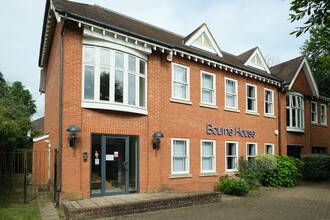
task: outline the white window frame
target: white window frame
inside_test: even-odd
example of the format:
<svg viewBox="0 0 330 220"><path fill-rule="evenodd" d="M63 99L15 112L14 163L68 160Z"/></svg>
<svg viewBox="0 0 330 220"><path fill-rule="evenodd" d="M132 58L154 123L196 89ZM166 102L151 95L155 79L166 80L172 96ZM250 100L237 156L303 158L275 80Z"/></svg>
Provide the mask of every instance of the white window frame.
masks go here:
<svg viewBox="0 0 330 220"><path fill-rule="evenodd" d="M234 79L225 77L225 108L231 109L238 110L238 81ZM231 81L235 83L235 88L236 94L230 94L228 93L230 95L234 96L234 106L227 106L227 85L227 81Z"/></svg>
<svg viewBox="0 0 330 220"><path fill-rule="evenodd" d="M189 151L190 151L189 139L179 138L171 138L171 175L182 175L189 174L190 172L190 155ZM186 169L188 170L182 171L174 171L174 162L173 164L174 156L174 141L185 141L186 143L186 154L188 154L183 156L186 157L185 161Z"/></svg>
<svg viewBox="0 0 330 220"><path fill-rule="evenodd" d="M264 114L267 116L274 116L274 90L269 89L265 88L264 91ZM271 92L272 102L266 101L266 92ZM267 109L266 104L271 104L271 113L266 112Z"/></svg>
<svg viewBox="0 0 330 220"><path fill-rule="evenodd" d="M186 66L172 62L172 77L171 81L172 91L172 99L176 100L189 101L190 101L190 68L187 66ZM186 69L187 79L187 80L186 87L187 85L186 94L186 98L175 97L174 94L174 76L174 67L176 66L181 67ZM180 83L182 82L177 82Z"/></svg>
<svg viewBox="0 0 330 220"><path fill-rule="evenodd" d="M237 172L238 170L238 148L239 150L238 146L238 142L236 141L225 141L225 166L226 172ZM232 156L233 155L228 155L227 152L227 144L235 144L236 150L236 155ZM234 157L235 161L235 165L236 165L234 169L228 169L228 157Z"/></svg>
<svg viewBox="0 0 330 220"><path fill-rule="evenodd" d="M322 125L326 126L327 124L327 106L324 104L320 104L320 110L321 108L320 117L320 121L321 125ZM324 108L324 113L323 111ZM324 121L323 119L324 117Z"/></svg>
<svg viewBox="0 0 330 220"><path fill-rule="evenodd" d="M216 141L214 140L201 140L200 144L201 156L200 165L201 169L201 173L215 173L216 171ZM207 142L212 143L213 153L213 155L206 155L208 156L203 155L203 143L204 143ZM210 170L203 170L203 158L206 157L213 159L212 160L212 169Z"/></svg>
<svg viewBox="0 0 330 220"><path fill-rule="evenodd" d="M311 123L317 124L318 122L318 107L317 102L311 101ZM313 115L315 115L315 120L313 120ZM313 106L315 107L315 111L313 111Z"/></svg>
<svg viewBox="0 0 330 220"><path fill-rule="evenodd" d="M256 158L256 157L258 154L258 146L256 142L247 142L246 145L246 159L249 160L249 158ZM255 155L249 155L249 145L254 145L255 149Z"/></svg>
<svg viewBox="0 0 330 220"><path fill-rule="evenodd" d="M257 102L258 104L257 93L257 86L252 84L246 83L246 110L247 112L256 113L258 112L258 106ZM248 97L248 87L253 87L255 90L255 96L254 98ZM248 100L251 99L255 101L255 110L252 110L248 109Z"/></svg>
<svg viewBox="0 0 330 220"><path fill-rule="evenodd" d="M267 146L271 146L271 152L272 150L271 155L275 155L275 150L274 152L275 148L274 150L274 144L270 143L265 143L264 146L264 152L265 154L269 154L267 151Z"/></svg>
<svg viewBox="0 0 330 220"><path fill-rule="evenodd" d="M133 50L129 49L119 46L113 47L115 48L96 45L83 44L83 48L82 79L82 107L87 108L102 109L120 111L129 112L147 115L147 62L146 57L140 53ZM128 77L130 73L134 73L128 69L128 62L129 56L134 57L136 62L136 72L134 72L135 78L135 105L128 104ZM84 91L85 87L85 66L90 66L94 67L94 99L84 99L85 95ZM101 68L105 68L109 70L109 100L100 100L100 84ZM124 86L123 97L123 102L115 102L115 95L114 91L115 87L114 83L115 81L115 72L120 69L123 73ZM94 48L95 54L95 60L93 63L89 62L85 62L84 58L85 48ZM124 68L119 68L115 67L115 54L116 52L124 54ZM110 51L110 64L101 64L101 50L106 50ZM139 82L140 78L144 78L145 85L144 86L144 107L140 106L140 86ZM139 70L140 65L140 61L143 61L145 68L145 73L141 74Z"/></svg>
<svg viewBox="0 0 330 220"><path fill-rule="evenodd" d="M305 121L304 116L305 118L304 103L304 97L302 94L295 92L291 92L286 94L286 99L290 98L289 99L289 106L287 106L287 99L286 102L286 114L288 114L288 109L289 111L289 116L285 116L290 119L286 123L287 131L298 132L304 132L305 125L304 127L305 122L303 121ZM294 111L296 118L295 125L293 125L294 123L292 114L293 114ZM293 106L293 99L297 100L296 101L296 106ZM298 108L298 103L300 99L303 102L299 104L301 106L299 107ZM298 114L300 118L298 119L297 120ZM298 126L298 122L300 125L301 126Z"/></svg>
<svg viewBox="0 0 330 220"><path fill-rule="evenodd" d="M216 106L216 76L215 74L204 71L201 71L201 100L200 102L205 105L209 105ZM208 88L203 88L203 76L206 75L210 75L212 78L213 89ZM203 101L203 91L204 89L206 90L210 90L212 93L211 97L212 101L210 103L208 102Z"/></svg>

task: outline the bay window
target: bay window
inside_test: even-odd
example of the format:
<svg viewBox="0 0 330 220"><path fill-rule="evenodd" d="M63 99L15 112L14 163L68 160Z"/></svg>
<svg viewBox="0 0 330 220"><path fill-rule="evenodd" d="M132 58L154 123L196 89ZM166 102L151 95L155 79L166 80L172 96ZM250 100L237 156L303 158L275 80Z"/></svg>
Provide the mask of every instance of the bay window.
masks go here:
<svg viewBox="0 0 330 220"><path fill-rule="evenodd" d="M286 113L287 127L287 131L304 132L304 100L303 96L299 93L288 93L286 97Z"/></svg>
<svg viewBox="0 0 330 220"><path fill-rule="evenodd" d="M83 94L82 107L93 108L132 112L142 114L147 114L146 103L146 79L147 75L146 70L146 63L145 59L141 58L138 53L134 54L131 54L110 48L106 48L95 46L84 45L83 50Z"/></svg>

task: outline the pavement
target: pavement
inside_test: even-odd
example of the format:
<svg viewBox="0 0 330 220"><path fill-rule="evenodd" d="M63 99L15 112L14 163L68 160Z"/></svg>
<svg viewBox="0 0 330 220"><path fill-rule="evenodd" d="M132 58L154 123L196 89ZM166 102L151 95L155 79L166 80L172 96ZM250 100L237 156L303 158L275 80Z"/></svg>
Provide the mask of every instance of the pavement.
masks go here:
<svg viewBox="0 0 330 220"><path fill-rule="evenodd" d="M244 197L239 197L224 195L222 197L222 202L179 208L148 212L136 214L102 218L104 220L118 220L125 219L129 220L174 219L178 220L183 219L195 220L206 219L224 219L243 220L270 219L289 220L293 219L310 220L330 220L330 182L315 183L301 182L296 187L288 188L269 188L263 187L257 192L251 195ZM63 213L57 211L49 199L47 192L42 192L39 196L39 205L42 219L64 219ZM90 206L93 203L103 201L104 197L92 198L89 201L85 200ZM131 194L126 196L127 203L131 202L132 199ZM141 198L146 196L143 194L135 194L142 195ZM121 203L124 201L116 200Z"/></svg>

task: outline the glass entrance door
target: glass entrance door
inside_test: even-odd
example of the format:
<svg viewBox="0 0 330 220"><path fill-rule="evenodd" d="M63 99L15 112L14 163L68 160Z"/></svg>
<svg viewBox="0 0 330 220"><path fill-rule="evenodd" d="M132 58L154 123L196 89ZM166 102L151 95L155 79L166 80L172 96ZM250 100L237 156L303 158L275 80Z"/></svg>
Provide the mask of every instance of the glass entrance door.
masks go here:
<svg viewBox="0 0 330 220"><path fill-rule="evenodd" d="M105 193L123 193L128 192L128 188L129 168L129 160L128 153L129 149L128 141L128 137L124 138L113 138L115 137L107 138L106 136L105 141L105 183L104 181L105 187Z"/></svg>
<svg viewBox="0 0 330 220"><path fill-rule="evenodd" d="M138 191L138 173L137 156L138 141L138 137L122 136L96 135L92 135L92 139L91 180L91 196L101 196L115 194L129 193Z"/></svg>

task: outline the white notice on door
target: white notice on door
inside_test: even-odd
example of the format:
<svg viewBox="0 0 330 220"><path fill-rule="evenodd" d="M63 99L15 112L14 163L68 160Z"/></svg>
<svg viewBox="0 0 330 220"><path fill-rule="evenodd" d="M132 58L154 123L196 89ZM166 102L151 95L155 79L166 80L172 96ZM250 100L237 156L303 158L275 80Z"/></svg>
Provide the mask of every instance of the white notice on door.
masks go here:
<svg viewBox="0 0 330 220"><path fill-rule="evenodd" d="M107 154L106 157L106 161L114 161L114 155L112 154Z"/></svg>
<svg viewBox="0 0 330 220"><path fill-rule="evenodd" d="M99 165L99 159L95 159L95 165Z"/></svg>

